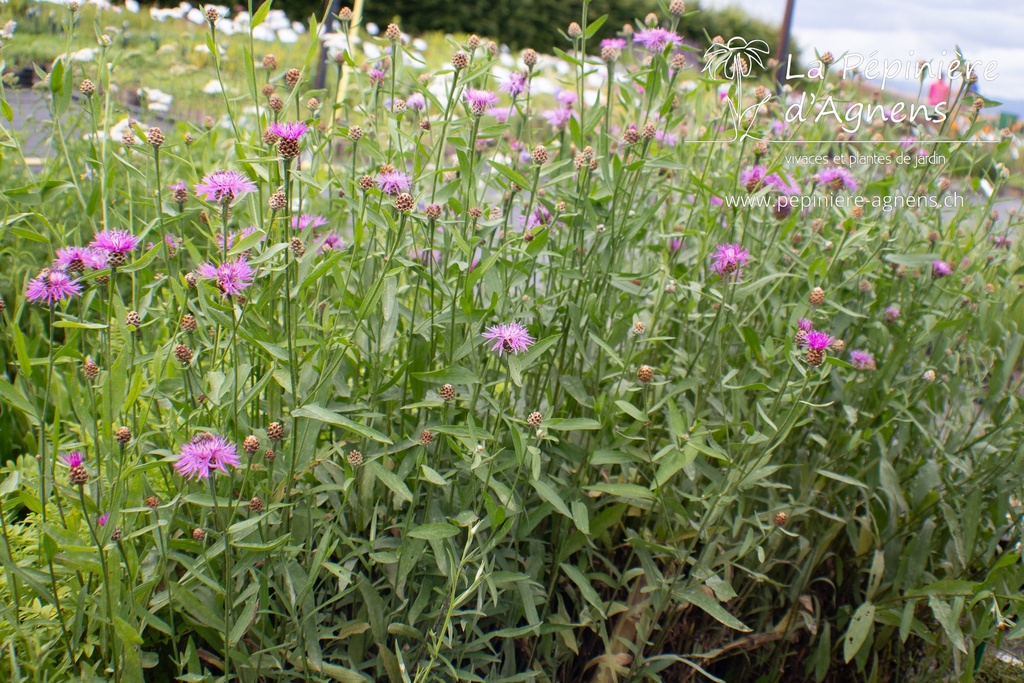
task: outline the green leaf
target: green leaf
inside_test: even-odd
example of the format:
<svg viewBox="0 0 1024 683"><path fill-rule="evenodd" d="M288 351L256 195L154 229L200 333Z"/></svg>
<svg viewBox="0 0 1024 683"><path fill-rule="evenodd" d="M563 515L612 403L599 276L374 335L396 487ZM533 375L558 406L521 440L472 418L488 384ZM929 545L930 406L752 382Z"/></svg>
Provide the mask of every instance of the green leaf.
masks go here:
<svg viewBox="0 0 1024 683"><path fill-rule="evenodd" d="M585 600L598 610L601 615L605 616L604 604L600 597L587 578L577 567L567 563L560 563L562 569L566 574L580 590Z"/></svg>
<svg viewBox="0 0 1024 683"><path fill-rule="evenodd" d="M531 483L537 492L544 501L550 504L561 514L570 519L573 519L573 515L561 497L550 484L540 479L531 481Z"/></svg>
<svg viewBox="0 0 1024 683"><path fill-rule="evenodd" d="M272 5L272 0L265 0L259 7L254 14L250 23L250 31L251 31L260 25L268 16Z"/></svg>
<svg viewBox="0 0 1024 683"><path fill-rule="evenodd" d="M621 411L632 417L636 420L641 422L645 422L649 421L649 416L628 402L621 400L616 400L615 405L619 407Z"/></svg>
<svg viewBox="0 0 1024 683"><path fill-rule="evenodd" d="M598 421L588 418L570 418L568 419L554 419L547 423L548 428L555 431L571 431L594 430L601 429L601 425Z"/></svg>
<svg viewBox="0 0 1024 683"><path fill-rule="evenodd" d="M949 639L956 648L967 655L968 651L965 642L964 635L958 623L959 614L954 612L953 608L948 604L933 594L929 598L929 605L936 619L940 623Z"/></svg>
<svg viewBox="0 0 1024 683"><path fill-rule="evenodd" d="M590 535L590 527L589 512L587 507L582 501L576 501L571 504L572 516L578 530L585 535Z"/></svg>
<svg viewBox="0 0 1024 683"><path fill-rule="evenodd" d="M600 29L610 16L605 14L587 25L585 33L585 37L589 39Z"/></svg>
<svg viewBox="0 0 1024 683"><path fill-rule="evenodd" d="M688 589L679 592L679 598L696 606L724 625L735 630L743 632L748 632L752 630L723 608L717 600L699 589Z"/></svg>
<svg viewBox="0 0 1024 683"><path fill-rule="evenodd" d="M469 370L463 367L455 365L445 369L428 372L415 372L411 374L415 379L428 383L462 385L476 384L480 383L479 378Z"/></svg>
<svg viewBox="0 0 1024 683"><path fill-rule="evenodd" d="M643 500L654 500L654 493L645 487L633 484L597 484L590 486L584 487L585 490L608 494L624 498L631 498Z"/></svg>
<svg viewBox="0 0 1024 683"><path fill-rule="evenodd" d="M392 472L386 469L377 461L373 460L363 465L378 479L400 499L404 502L412 502L413 498L412 492L400 478Z"/></svg>
<svg viewBox="0 0 1024 683"><path fill-rule="evenodd" d="M126 621L120 617L114 615L113 620L114 631L120 639L126 643L136 645L140 645L144 642L138 629L132 626Z"/></svg>
<svg viewBox="0 0 1024 683"><path fill-rule="evenodd" d="M236 646L241 639L248 630L255 617L256 611L258 604L258 597L254 595L247 602L242 611L235 616L235 622L232 627L229 634L229 643L232 647Z"/></svg>
<svg viewBox="0 0 1024 683"><path fill-rule="evenodd" d="M420 525L410 530L409 535L414 538L425 540L438 540L450 538L459 534L459 528L451 524L443 522L437 523L428 523Z"/></svg>
<svg viewBox="0 0 1024 683"><path fill-rule="evenodd" d="M340 426L364 437L381 443L390 444L394 443L387 436L372 428L360 424L350 419L316 404L308 404L295 410L292 415L296 417L304 417L330 424Z"/></svg>
<svg viewBox="0 0 1024 683"><path fill-rule="evenodd" d="M874 621L875 605L869 601L860 605L852 617L843 639L844 647L844 661L849 663L861 648L869 635Z"/></svg>

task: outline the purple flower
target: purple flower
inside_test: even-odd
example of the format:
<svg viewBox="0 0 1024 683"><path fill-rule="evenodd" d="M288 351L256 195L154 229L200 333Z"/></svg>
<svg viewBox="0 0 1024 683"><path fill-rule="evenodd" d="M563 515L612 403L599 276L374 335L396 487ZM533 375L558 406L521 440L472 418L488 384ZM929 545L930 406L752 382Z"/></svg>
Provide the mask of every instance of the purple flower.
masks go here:
<svg viewBox="0 0 1024 683"><path fill-rule="evenodd" d="M29 281L25 293L26 299L31 302L49 305L55 305L60 301L81 294L81 284L77 281L70 278L65 271L58 269L44 269L33 279Z"/></svg>
<svg viewBox="0 0 1024 683"><path fill-rule="evenodd" d="M472 113L476 116L481 116L487 111L488 107L492 106L498 103L499 99L497 95L490 91L479 89L468 89L464 96L466 101L469 105Z"/></svg>
<svg viewBox="0 0 1024 683"><path fill-rule="evenodd" d="M86 253L89 251L89 247L70 246L72 247L59 248L56 253L56 257L53 262L54 267L64 270L80 270L84 265Z"/></svg>
<svg viewBox="0 0 1024 683"><path fill-rule="evenodd" d="M876 370L876 364L874 356L869 352L861 350L852 350L850 353L850 360L855 369L860 370Z"/></svg>
<svg viewBox="0 0 1024 683"><path fill-rule="evenodd" d="M951 266L945 260L937 260L931 263L932 269L932 276L936 278L950 275L953 271Z"/></svg>
<svg viewBox="0 0 1024 683"><path fill-rule="evenodd" d="M1012 244L1011 238L1007 236L997 236L995 235L991 237L991 241L994 247L997 248L1010 249Z"/></svg>
<svg viewBox="0 0 1024 683"><path fill-rule="evenodd" d="M832 190L837 191L845 187L848 190L853 191L857 189L858 184L854 176L848 169L841 167L830 167L818 173L817 178L819 183L829 186Z"/></svg>
<svg viewBox="0 0 1024 683"><path fill-rule="evenodd" d="M507 108L503 107L491 107L487 110L486 114L496 119L500 123L506 123L511 114L512 107Z"/></svg>
<svg viewBox="0 0 1024 683"><path fill-rule="evenodd" d="M223 296L237 296L252 284L254 272L243 256L217 266L207 263L203 263L196 270L202 278L215 281Z"/></svg>
<svg viewBox="0 0 1024 683"><path fill-rule="evenodd" d="M386 74L384 71L378 68L373 68L375 69L370 70L369 74L371 86L378 86L383 84L385 80Z"/></svg>
<svg viewBox="0 0 1024 683"><path fill-rule="evenodd" d="M655 133L655 140L667 146L673 147L677 145L679 138L677 134L665 132L659 129Z"/></svg>
<svg viewBox="0 0 1024 683"><path fill-rule="evenodd" d="M411 254L412 259L420 262L424 265L428 265L428 263L432 262L436 264L441 262L441 254L439 250L430 251L419 249L414 249Z"/></svg>
<svg viewBox="0 0 1024 683"><path fill-rule="evenodd" d="M512 71L499 87L500 91L508 93L513 98L515 98L529 90L529 83L526 74L520 71Z"/></svg>
<svg viewBox="0 0 1024 683"><path fill-rule="evenodd" d="M681 238L676 237L671 240L670 245L670 250L672 253L676 253L683 249L684 249L684 244Z"/></svg>
<svg viewBox="0 0 1024 683"><path fill-rule="evenodd" d="M227 243L225 246L223 233L218 233L217 237L217 241L220 249L232 249L237 242L259 231L255 226L249 226L236 231L230 232L227 237ZM265 236L260 239L262 242Z"/></svg>
<svg viewBox="0 0 1024 683"><path fill-rule="evenodd" d="M764 183L775 189L782 194L787 196L798 195L801 191L799 186L795 182L791 176L787 174L785 180L777 172L764 177Z"/></svg>
<svg viewBox="0 0 1024 683"><path fill-rule="evenodd" d="M141 240L125 230L104 230L95 234L90 246L94 248L101 249L109 253L117 253L126 254L136 249Z"/></svg>
<svg viewBox="0 0 1024 683"><path fill-rule="evenodd" d="M497 351L500 356L507 352L518 354L525 351L535 342L525 328L517 322L512 322L488 327L482 336L489 342L494 341L491 351Z"/></svg>
<svg viewBox="0 0 1024 683"><path fill-rule="evenodd" d="M575 116L575 112L571 109L561 107L555 109L544 111L542 115L550 125L556 129L562 129L569 120Z"/></svg>
<svg viewBox="0 0 1024 683"><path fill-rule="evenodd" d="M167 189L173 192L182 191L187 191L187 186L184 182L180 182L174 183L167 185Z"/></svg>
<svg viewBox="0 0 1024 683"><path fill-rule="evenodd" d="M533 228L547 225L551 218L552 217L550 212L545 206L541 204L532 212L526 222L525 227L528 231Z"/></svg>
<svg viewBox="0 0 1024 683"><path fill-rule="evenodd" d="M174 466L179 474L189 479L205 479L210 476L211 470L215 469L227 474L228 470L226 466L238 467L240 463L235 446L220 436L209 433L205 433L196 437L189 443L182 447Z"/></svg>
<svg viewBox="0 0 1024 683"><path fill-rule="evenodd" d="M898 320L901 314L900 307L893 305L885 308L885 312L886 322L893 323Z"/></svg>
<svg viewBox="0 0 1024 683"><path fill-rule="evenodd" d="M81 466L85 460L79 451L73 451L64 455L60 458L69 468L73 468Z"/></svg>
<svg viewBox="0 0 1024 683"><path fill-rule="evenodd" d="M659 53L664 51L669 45L678 46L682 43L682 38L675 32L659 27L647 28L635 34L633 39L635 43L640 45L649 51Z"/></svg>
<svg viewBox="0 0 1024 683"><path fill-rule="evenodd" d="M197 195L202 196L208 201L219 203L228 203L241 196L256 190L256 185L246 176L239 172L231 170L219 170L205 175L201 182L195 186Z"/></svg>
<svg viewBox="0 0 1024 683"><path fill-rule="evenodd" d="M266 129L281 139L291 141L297 141L308 131L308 127L303 121L294 121L285 123L271 123Z"/></svg>
<svg viewBox="0 0 1024 683"><path fill-rule="evenodd" d="M340 235L334 233L330 233L323 238L318 251L321 253L332 251L344 249L344 243Z"/></svg>
<svg viewBox="0 0 1024 683"><path fill-rule="evenodd" d="M101 249L89 249L83 256L83 262L86 267L92 270L102 270L108 267L107 261L108 257L108 252Z"/></svg>
<svg viewBox="0 0 1024 683"><path fill-rule="evenodd" d="M402 192L406 192L410 189L411 183L411 179L408 174L398 171L385 171L374 178L374 182L382 192L391 195L396 195Z"/></svg>
<svg viewBox="0 0 1024 683"><path fill-rule="evenodd" d="M600 46L602 48L610 48L618 50L624 50L627 46L627 41L623 38L606 38L601 41Z"/></svg>
<svg viewBox="0 0 1024 683"><path fill-rule="evenodd" d="M407 107L420 111L424 111L426 109L427 105L424 95L421 93L413 93L407 98L406 103Z"/></svg>
<svg viewBox="0 0 1024 683"><path fill-rule="evenodd" d="M810 332L813 328L813 323L809 319L805 318L800 318L797 323L800 330L804 332Z"/></svg>
<svg viewBox="0 0 1024 683"><path fill-rule="evenodd" d="M577 102L578 98L577 94L571 91L563 91L558 92L556 95L556 100L566 108L571 108Z"/></svg>
<svg viewBox="0 0 1024 683"><path fill-rule="evenodd" d="M105 512L97 518L97 524L101 527L105 526L109 520L110 515L109 512Z"/></svg>
<svg viewBox="0 0 1024 683"><path fill-rule="evenodd" d="M747 265L749 258L749 253L745 248L738 244L722 244L717 246L714 255L714 262L711 266L711 270L723 276L732 275L737 278L741 276L743 267Z"/></svg>
<svg viewBox="0 0 1024 683"><path fill-rule="evenodd" d="M821 351L826 349L831 345L835 338L825 332L814 330L812 330L806 333L806 343L809 349L817 350Z"/></svg>
<svg viewBox="0 0 1024 683"><path fill-rule="evenodd" d="M759 165L755 165L746 167L740 174L739 179L741 184L744 185L749 193L755 192L764 185L766 173L766 169Z"/></svg>
<svg viewBox="0 0 1024 683"><path fill-rule="evenodd" d="M310 214L302 214L299 216L293 216L291 223L292 229L304 230L312 228L316 228L324 226L328 224L328 220L323 216Z"/></svg>

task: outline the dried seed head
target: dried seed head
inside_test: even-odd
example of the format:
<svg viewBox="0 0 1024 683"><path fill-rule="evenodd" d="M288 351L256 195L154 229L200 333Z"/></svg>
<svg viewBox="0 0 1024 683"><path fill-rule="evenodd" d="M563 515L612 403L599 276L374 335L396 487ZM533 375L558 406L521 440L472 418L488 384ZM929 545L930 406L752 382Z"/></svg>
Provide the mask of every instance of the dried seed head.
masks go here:
<svg viewBox="0 0 1024 683"><path fill-rule="evenodd" d="M269 448L264 451L264 458L268 461L272 461L276 458L276 454L274 450Z"/></svg>
<svg viewBox="0 0 1024 683"><path fill-rule="evenodd" d="M296 258L301 258L305 254L306 248L304 242L298 237L293 237L290 243L289 248L295 257Z"/></svg>
<svg viewBox="0 0 1024 683"><path fill-rule="evenodd" d="M284 433L284 429L280 422L275 421L269 424L267 428L267 436L272 441L279 441L283 439Z"/></svg>
<svg viewBox="0 0 1024 683"><path fill-rule="evenodd" d="M432 220L436 220L441 217L442 211L441 206L435 203L432 203L427 206L425 210L425 214L427 218Z"/></svg>
<svg viewBox="0 0 1024 683"><path fill-rule="evenodd" d="M264 503L260 497L254 496L249 500L249 506L250 512L257 514L264 510Z"/></svg>
<svg viewBox="0 0 1024 683"><path fill-rule="evenodd" d="M538 165L542 165L548 161L548 153L546 147L543 145L536 145L531 152L531 158L533 162Z"/></svg>
<svg viewBox="0 0 1024 683"><path fill-rule="evenodd" d="M635 144L639 141L640 137L639 133L635 125L629 125L623 135L623 140L626 144L630 145Z"/></svg>
<svg viewBox="0 0 1024 683"><path fill-rule="evenodd" d="M133 146L137 143L137 139L131 129L127 129L122 136L122 143L127 147Z"/></svg>
<svg viewBox="0 0 1024 683"><path fill-rule="evenodd" d="M648 383L652 381L654 375L653 370L654 369L647 365L641 365L637 371L637 377L640 382L644 383Z"/></svg>
<svg viewBox="0 0 1024 683"><path fill-rule="evenodd" d="M477 49L481 44L481 39L477 35L473 34L468 37L466 42L467 48L471 51Z"/></svg>
<svg viewBox="0 0 1024 683"><path fill-rule="evenodd" d="M439 389L439 394L443 401L449 402L455 399L456 395L456 391L454 386L450 384L445 384Z"/></svg>
<svg viewBox="0 0 1024 683"><path fill-rule="evenodd" d="M84 79L80 84L79 89L81 93L87 97L91 97L94 93L96 89L94 83L89 79Z"/></svg>
<svg viewBox="0 0 1024 683"><path fill-rule="evenodd" d="M280 211L286 208L287 204L285 193L281 190L277 190L269 196L268 204L272 211Z"/></svg>
<svg viewBox="0 0 1024 683"><path fill-rule="evenodd" d="M147 134L147 142L156 149L163 145L165 138L164 134L159 127L151 127Z"/></svg>
<svg viewBox="0 0 1024 683"><path fill-rule="evenodd" d="M814 367L820 366L823 362L825 357L825 353L824 349L808 348L805 361L811 366Z"/></svg>
<svg viewBox="0 0 1024 683"><path fill-rule="evenodd" d="M358 183L359 187L364 191L369 191L373 186L373 178L369 175L364 175L360 177Z"/></svg>
<svg viewBox="0 0 1024 683"><path fill-rule="evenodd" d="M414 200L411 194L407 193L400 193L395 200L395 206L397 210L403 213L407 213L411 212L414 206Z"/></svg>
<svg viewBox="0 0 1024 683"><path fill-rule="evenodd" d="M641 135L644 139L649 140L653 140L655 136L656 132L656 128L653 122L648 122L644 124L642 130Z"/></svg>
<svg viewBox="0 0 1024 683"><path fill-rule="evenodd" d="M254 435L248 435L243 442L243 448L247 453L251 455L256 453L260 446L259 439Z"/></svg>
<svg viewBox="0 0 1024 683"><path fill-rule="evenodd" d="M93 361L91 357L87 357L83 365L83 373L88 380L95 380L98 376L99 372L99 368Z"/></svg>
<svg viewBox="0 0 1024 683"><path fill-rule="evenodd" d="M192 145L194 142L194 138L191 134L191 133L186 132L183 137L186 145Z"/></svg>
<svg viewBox="0 0 1024 683"><path fill-rule="evenodd" d="M279 142L279 137L269 128L265 128L261 136L262 142L269 147L275 146Z"/></svg>
<svg viewBox="0 0 1024 683"><path fill-rule="evenodd" d="M671 57L670 64L671 68L677 71L683 69L686 65L686 59L684 55L679 52Z"/></svg>
<svg viewBox="0 0 1024 683"><path fill-rule="evenodd" d="M356 450L351 450L347 456L347 460L350 466L354 468L358 467L363 464L363 458L362 453Z"/></svg>
<svg viewBox="0 0 1024 683"><path fill-rule="evenodd" d="M606 46L601 48L600 56L603 62L610 64L616 61L620 55L620 51L612 46Z"/></svg>
<svg viewBox="0 0 1024 683"><path fill-rule="evenodd" d="M272 111L279 112L284 109L284 102L280 96L275 93L275 94L270 95L268 102L268 106Z"/></svg>
<svg viewBox="0 0 1024 683"><path fill-rule="evenodd" d="M522 51L521 57L524 64L528 69L532 70L537 63L538 59L538 54L533 48L528 48Z"/></svg>
<svg viewBox="0 0 1024 683"><path fill-rule="evenodd" d="M669 13L675 16L680 16L685 13L685 2L682 0L672 0L669 5Z"/></svg>
<svg viewBox="0 0 1024 683"><path fill-rule="evenodd" d="M135 327L137 330L141 325L141 318L139 314L135 311L130 311L126 313L125 321L125 325Z"/></svg>
<svg viewBox="0 0 1024 683"><path fill-rule="evenodd" d="M424 446L428 446L433 440L433 436L431 432L425 429L421 433L419 439L420 444Z"/></svg>
<svg viewBox="0 0 1024 683"><path fill-rule="evenodd" d="M468 213L472 218L477 219L481 218L483 214L482 209L478 206L473 206L469 208Z"/></svg>
<svg viewBox="0 0 1024 683"><path fill-rule="evenodd" d="M452 55L451 64L457 70L461 70L466 68L469 64L469 58L468 54L460 50Z"/></svg>
<svg viewBox="0 0 1024 683"><path fill-rule="evenodd" d="M177 187L174 191L172 197L173 201L180 205L182 205L187 201L188 197L188 190L183 187Z"/></svg>
<svg viewBox="0 0 1024 683"><path fill-rule="evenodd" d="M199 528L195 528L192 533L192 537L197 543L201 543L205 541L206 537L206 533L203 529Z"/></svg>
<svg viewBox="0 0 1024 683"><path fill-rule="evenodd" d="M203 122L204 127L208 130L213 129L215 122L212 116L205 116Z"/></svg>
<svg viewBox="0 0 1024 683"><path fill-rule="evenodd" d="M144 505L149 508L155 510L160 506L160 502L158 497L154 496L148 496L144 501Z"/></svg>
<svg viewBox="0 0 1024 683"><path fill-rule="evenodd" d="M269 98L270 96L274 94L275 90L274 85L270 83L266 83L261 87L261 91L262 95Z"/></svg>
<svg viewBox="0 0 1024 683"><path fill-rule="evenodd" d="M928 368L923 374L922 378L927 382L931 383L936 380L936 374L934 370Z"/></svg>
<svg viewBox="0 0 1024 683"><path fill-rule="evenodd" d="M820 306L824 304L825 300L825 293L823 289L819 287L814 287L811 291L808 299L810 304L814 306Z"/></svg>
<svg viewBox="0 0 1024 683"><path fill-rule="evenodd" d="M116 526L112 532L111 539L115 542L120 542L123 537L123 532L121 526Z"/></svg>
<svg viewBox="0 0 1024 683"><path fill-rule="evenodd" d="M531 412L527 418L527 424L534 428L538 428L542 424L543 420L543 415L539 412L535 411Z"/></svg>
<svg viewBox="0 0 1024 683"><path fill-rule="evenodd" d="M407 106L407 102L403 99L395 99L392 105L392 111L397 114L405 113Z"/></svg>
<svg viewBox="0 0 1024 683"><path fill-rule="evenodd" d="M115 434L115 438L119 444L124 445L131 441L132 436L131 429L127 426L122 426L118 428Z"/></svg>
<svg viewBox="0 0 1024 683"><path fill-rule="evenodd" d="M343 22L350 22L352 19L352 10L348 7L344 7L339 11L338 18Z"/></svg>
<svg viewBox="0 0 1024 683"><path fill-rule="evenodd" d="M567 34L570 38L575 39L582 35L582 30L579 24L575 21L570 23L567 29Z"/></svg>
<svg viewBox="0 0 1024 683"><path fill-rule="evenodd" d="M845 341L841 339L835 339L830 346L830 350L837 354L842 353L845 349Z"/></svg>
<svg viewBox="0 0 1024 683"><path fill-rule="evenodd" d="M78 464L80 465L70 468L69 475L69 483L74 486L80 486L86 484L88 481L88 472L84 465Z"/></svg>
<svg viewBox="0 0 1024 683"><path fill-rule="evenodd" d="M862 207L858 206L853 206L850 210L850 214L853 219L859 219L863 217L864 211Z"/></svg>
<svg viewBox="0 0 1024 683"><path fill-rule="evenodd" d="M299 83L301 79L301 71L296 68L289 68L285 74L285 82L288 87L295 88Z"/></svg>
<svg viewBox="0 0 1024 683"><path fill-rule="evenodd" d="M268 71L275 71L278 67L278 63L275 55L271 53L267 53L262 60L262 67Z"/></svg>
<svg viewBox="0 0 1024 683"><path fill-rule="evenodd" d="M214 24L218 21L220 17L219 13L216 8L212 6L208 6L205 10L205 16L207 20L210 24Z"/></svg>
<svg viewBox="0 0 1024 683"><path fill-rule="evenodd" d="M780 512L774 515L773 520L775 526L780 527L784 527L788 520L788 514L784 512Z"/></svg>
<svg viewBox="0 0 1024 683"><path fill-rule="evenodd" d="M284 159L289 160L298 156L300 152L300 144L298 140L281 139L278 143L277 147L279 155Z"/></svg>
<svg viewBox="0 0 1024 683"><path fill-rule="evenodd" d="M394 43L401 41L402 36L400 28L395 23L389 23L384 34L386 39Z"/></svg>
<svg viewBox="0 0 1024 683"><path fill-rule="evenodd" d="M429 119L423 118L419 123L419 127L424 131L431 131L431 123Z"/></svg>
<svg viewBox="0 0 1024 683"><path fill-rule="evenodd" d="M835 62L834 55L830 51L827 51L821 55L820 60L824 66L828 66Z"/></svg>
<svg viewBox="0 0 1024 683"><path fill-rule="evenodd" d="M534 233L528 229L523 232L523 239L528 243L534 241L535 237Z"/></svg>
<svg viewBox="0 0 1024 683"><path fill-rule="evenodd" d="M184 366L190 365L193 355L192 351L188 346L181 344L175 348L175 358Z"/></svg>
<svg viewBox="0 0 1024 683"><path fill-rule="evenodd" d="M643 334L645 331L645 324L641 321L636 321L633 325L631 330L633 334L638 336Z"/></svg>
<svg viewBox="0 0 1024 683"><path fill-rule="evenodd" d="M861 280L858 286L860 292L866 294L872 292L872 284L869 280L865 279Z"/></svg>

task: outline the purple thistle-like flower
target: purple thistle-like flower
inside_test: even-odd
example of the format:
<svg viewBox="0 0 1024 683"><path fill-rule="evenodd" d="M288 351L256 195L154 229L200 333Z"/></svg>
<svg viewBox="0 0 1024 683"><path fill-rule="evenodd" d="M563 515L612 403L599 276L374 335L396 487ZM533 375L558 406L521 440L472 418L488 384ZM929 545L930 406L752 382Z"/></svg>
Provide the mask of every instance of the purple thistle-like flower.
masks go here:
<svg viewBox="0 0 1024 683"><path fill-rule="evenodd" d="M787 196L798 195L801 191L799 185L797 185L791 176L787 174L785 181L779 173L773 173L764 177L764 183L775 189L782 194Z"/></svg>
<svg viewBox="0 0 1024 683"><path fill-rule="evenodd" d="M804 332L810 332L813 328L813 323L809 319L805 318L800 318L797 324L799 329Z"/></svg>
<svg viewBox="0 0 1024 683"><path fill-rule="evenodd" d="M105 512L97 518L97 524L101 527L105 526L109 520L110 516L109 512Z"/></svg>
<svg viewBox="0 0 1024 683"><path fill-rule="evenodd" d="M316 228L328 225L328 221L324 216L311 214L302 214L299 216L293 216L291 223L292 229L304 230L312 228Z"/></svg>
<svg viewBox="0 0 1024 683"><path fill-rule="evenodd" d="M492 107L487 110L486 115L493 117L500 123L506 123L513 109L512 107L507 108L503 107Z"/></svg>
<svg viewBox="0 0 1024 683"><path fill-rule="evenodd" d="M407 107L413 109L420 111L424 111L427 107L427 103L423 93L413 93L407 98L406 103Z"/></svg>
<svg viewBox="0 0 1024 683"><path fill-rule="evenodd" d="M749 253L745 248L738 244L722 244L717 246L713 256L715 260L711 266L711 270L723 276L732 275L737 278L741 275L743 267L747 265L749 258Z"/></svg>
<svg viewBox="0 0 1024 683"><path fill-rule="evenodd" d="M490 91L479 89L468 89L465 94L464 97L473 114L477 116L481 116L486 112L488 108L498 103L499 99L497 95Z"/></svg>
<svg viewBox="0 0 1024 683"><path fill-rule="evenodd" d="M994 247L997 248L1010 249L1012 245L1012 239L1008 236L1005 235L1001 236L997 236L995 235L991 237L991 241Z"/></svg>
<svg viewBox="0 0 1024 683"><path fill-rule="evenodd" d="M223 296L237 296L252 284L254 272L243 256L217 266L207 263L203 263L196 270L202 278L215 281Z"/></svg>
<svg viewBox="0 0 1024 683"><path fill-rule="evenodd" d="M824 332L816 330L812 330L806 333L806 344L808 348L815 350L825 350L831 345L834 340L834 337Z"/></svg>
<svg viewBox="0 0 1024 683"><path fill-rule="evenodd" d="M852 350L850 353L850 360L855 369L860 370L876 370L876 362L874 356L869 352L861 350Z"/></svg>
<svg viewBox="0 0 1024 683"><path fill-rule="evenodd" d="M101 249L89 249L83 256L83 262L85 266L91 270L102 270L107 268L108 252Z"/></svg>
<svg viewBox="0 0 1024 683"><path fill-rule="evenodd" d="M606 38L601 41L600 46L602 48L610 48L618 50L624 50L628 44L625 38Z"/></svg>
<svg viewBox="0 0 1024 683"><path fill-rule="evenodd" d="M374 178L374 182L382 192L391 195L396 195L409 190L411 186L411 179L408 174L398 171L387 171Z"/></svg>
<svg viewBox="0 0 1024 683"><path fill-rule="evenodd" d="M529 83L526 74L521 71L512 71L499 87L500 91L508 93L511 97L515 98L529 90Z"/></svg>
<svg viewBox="0 0 1024 683"><path fill-rule="evenodd" d="M104 230L95 234L90 246L97 249L101 249L109 253L128 253L135 250L142 239L136 237L126 230Z"/></svg>
<svg viewBox="0 0 1024 683"><path fill-rule="evenodd" d="M56 257L53 262L54 267L64 270L67 270L74 265L84 265L86 253L89 251L89 247L71 246L69 247L59 248L56 253Z"/></svg>
<svg viewBox="0 0 1024 683"><path fill-rule="evenodd" d="M81 284L76 280L72 280L65 271L58 269L44 269L33 279L29 281L25 293L26 299L31 302L49 305L54 305L60 301L82 294Z"/></svg>
<svg viewBox="0 0 1024 683"><path fill-rule="evenodd" d="M167 185L167 189L173 192L178 191L186 191L187 187L186 183L182 181L181 181Z"/></svg>
<svg viewBox="0 0 1024 683"><path fill-rule="evenodd" d="M640 45L649 51L657 53L663 52L666 47L670 46L679 46L682 42L682 37L673 31L659 27L647 28L637 33L635 33L633 39L635 43Z"/></svg>
<svg viewBox="0 0 1024 683"><path fill-rule="evenodd" d="M340 250L344 249L344 242L340 235L336 233L330 233L324 237L319 247L319 253Z"/></svg>
<svg viewBox="0 0 1024 683"><path fill-rule="evenodd" d="M535 342L525 328L517 322L512 322L488 327L482 336L489 342L494 342L491 351L497 351L500 356L507 352L518 354L525 351Z"/></svg>
<svg viewBox="0 0 1024 683"><path fill-rule="evenodd" d="M386 74L384 71L378 68L374 68L369 71L371 86L378 86L383 84L385 80Z"/></svg>
<svg viewBox="0 0 1024 683"><path fill-rule="evenodd" d="M255 183L242 173L232 170L219 170L205 175L201 182L195 186L197 195L202 196L208 201L218 203L229 202L257 189Z"/></svg>
<svg viewBox="0 0 1024 683"><path fill-rule="evenodd" d="M950 275L953 271L951 266L945 260L937 260L931 263L933 277L942 277Z"/></svg>
<svg viewBox="0 0 1024 683"><path fill-rule="evenodd" d="M541 114L549 124L556 129L560 129L566 125L569 120L575 116L574 110L562 107L545 111Z"/></svg>
<svg viewBox="0 0 1024 683"><path fill-rule="evenodd" d="M556 100L566 108L571 108L578 100L577 94L571 91L561 90L556 95Z"/></svg>
<svg viewBox="0 0 1024 683"><path fill-rule="evenodd" d="M739 176L740 183L746 187L749 193L755 191L761 187L765 181L766 169L759 165L752 165L742 170Z"/></svg>
<svg viewBox="0 0 1024 683"><path fill-rule="evenodd" d="M412 251L410 255L412 259L420 262L424 265L427 265L431 262L437 264L441 262L441 252L435 249L431 251L416 248Z"/></svg>
<svg viewBox="0 0 1024 683"><path fill-rule="evenodd" d="M267 130L283 140L297 141L309 130L307 125L301 121L292 121L284 123L271 123L267 128Z"/></svg>
<svg viewBox="0 0 1024 683"><path fill-rule="evenodd" d="M817 177L820 184L829 185L832 189L836 190L844 188L850 191L856 190L858 186L856 179L848 169L841 167L830 167L818 173Z"/></svg>
<svg viewBox="0 0 1024 683"><path fill-rule="evenodd" d="M526 230L547 225L552 217L550 212L545 206L541 204L531 213L525 224Z"/></svg>
<svg viewBox="0 0 1024 683"><path fill-rule="evenodd" d="M72 451L60 457L62 462L70 468L80 467L84 462L84 458L79 451Z"/></svg>
<svg viewBox="0 0 1024 683"><path fill-rule="evenodd" d="M223 233L218 233L217 238L217 242L220 249L232 249L237 242L257 232L258 228L254 226L249 226L236 231L233 231L228 234L226 247L225 245ZM261 243L265 238L265 236L260 239Z"/></svg>
<svg viewBox="0 0 1024 683"><path fill-rule="evenodd" d="M899 319L901 314L901 309L897 306L893 305L885 308L885 315L887 322L892 323Z"/></svg>
<svg viewBox="0 0 1024 683"><path fill-rule="evenodd" d="M205 479L209 477L212 470L219 470L224 473L228 473L227 466L237 467L241 464L235 446L219 435L207 433L196 437L190 443L183 445L174 466L177 472L188 479Z"/></svg>

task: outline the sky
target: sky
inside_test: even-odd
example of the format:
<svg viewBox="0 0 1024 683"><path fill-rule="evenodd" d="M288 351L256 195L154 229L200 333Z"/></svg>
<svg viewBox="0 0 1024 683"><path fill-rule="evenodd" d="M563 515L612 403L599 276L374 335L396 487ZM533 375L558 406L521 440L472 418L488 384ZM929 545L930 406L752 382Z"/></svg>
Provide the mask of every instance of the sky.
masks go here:
<svg viewBox="0 0 1024 683"><path fill-rule="evenodd" d="M994 73L999 75L990 81L980 79L978 92L988 98L1004 102L1008 111L1024 116L1024 0L858 0L843 2L832 0L795 0L793 37L805 63L814 57L814 49L833 52L837 57L847 51L864 55L866 61L875 50L875 58L916 62L919 58L950 61L958 44L969 59L997 63ZM784 15L785 0L699 0L703 7L738 6L754 16L774 24L780 24ZM887 86L887 90L916 93L918 84L904 81Z"/></svg>

